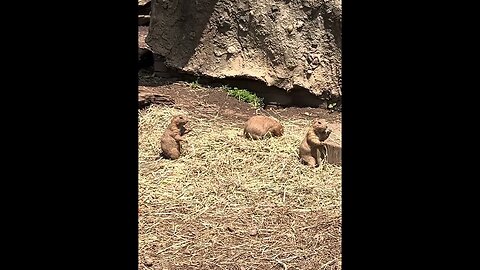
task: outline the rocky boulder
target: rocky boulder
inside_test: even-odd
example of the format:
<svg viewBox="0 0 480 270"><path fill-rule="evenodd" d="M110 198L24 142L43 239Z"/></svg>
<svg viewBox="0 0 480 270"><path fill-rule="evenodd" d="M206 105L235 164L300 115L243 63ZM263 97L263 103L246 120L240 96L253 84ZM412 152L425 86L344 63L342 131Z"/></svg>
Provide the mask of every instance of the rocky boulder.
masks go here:
<svg viewBox="0 0 480 270"><path fill-rule="evenodd" d="M341 97L341 51L342 9L341 0L168 0L154 0L151 6L151 18L148 35L146 41L153 52L164 57L166 66L197 75L204 75L216 78L248 78L264 82L269 86L275 86L288 91L294 89L305 89L318 96L326 96Z"/></svg>

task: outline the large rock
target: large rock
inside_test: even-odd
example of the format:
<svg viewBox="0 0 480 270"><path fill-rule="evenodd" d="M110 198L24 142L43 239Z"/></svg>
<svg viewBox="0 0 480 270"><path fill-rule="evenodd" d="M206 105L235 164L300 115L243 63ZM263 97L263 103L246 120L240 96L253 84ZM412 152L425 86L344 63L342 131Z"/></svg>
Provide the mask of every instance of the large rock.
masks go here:
<svg viewBox="0 0 480 270"><path fill-rule="evenodd" d="M217 78L234 77L251 78L288 90L295 88L305 88L316 95L341 96L341 0L165 0L152 1L151 23L146 41L154 53L164 56L167 66L177 68L183 71L199 75L206 75Z"/></svg>

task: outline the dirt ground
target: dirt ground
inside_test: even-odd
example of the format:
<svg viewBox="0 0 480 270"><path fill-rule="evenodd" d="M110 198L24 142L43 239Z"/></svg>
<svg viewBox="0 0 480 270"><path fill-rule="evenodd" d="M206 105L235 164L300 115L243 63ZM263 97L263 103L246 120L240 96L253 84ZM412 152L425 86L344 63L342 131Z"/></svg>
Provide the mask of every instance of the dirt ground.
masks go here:
<svg viewBox="0 0 480 270"><path fill-rule="evenodd" d="M332 131L330 140L335 142L341 144L341 113L336 111L327 110L319 108L303 107L296 107L260 109L253 108L250 104L241 101L229 96L221 87L205 87L193 88L189 85L193 82L178 81L174 79L151 78L147 75L139 76L139 94L157 93L171 97L175 102L175 108L191 111L197 115L207 118L220 115L222 118L227 119L235 125L240 126L250 117L256 114L260 114L269 115L280 120L289 119L301 119L312 120L315 118L323 118L327 120Z"/></svg>
<svg viewBox="0 0 480 270"><path fill-rule="evenodd" d="M341 167L329 167L306 172L300 171L297 166L287 162L271 170L282 168L287 171L270 179L247 179L256 173L242 168L229 167L229 160L213 160L209 168L224 166L217 179L202 177L207 172L189 162L189 158L213 157L215 153L201 152L200 147L183 160L177 161L158 160L156 151L154 126L165 119L150 120L157 114L183 111L206 123L215 122L214 128L223 127L238 130L249 117L256 114L270 115L282 121L305 124L317 117L327 119L333 131L329 139L341 145L341 113L318 108L281 108L257 109L246 103L231 97L220 87L199 86L189 82L151 76L151 70L140 70L139 75L139 95L154 93L169 96L174 100L175 105L142 110L142 121L152 126L148 132L152 133L151 138L143 134L148 142L139 143L140 158L139 163L139 270L204 269L341 269ZM289 129L296 131L295 138L303 137L302 129L291 124ZM139 35L140 45L145 36L145 28L141 28ZM233 139L222 149L227 149L238 139ZM241 174L231 179L229 170ZM216 139L215 144L227 143ZM266 141L268 148L275 144Z"/></svg>

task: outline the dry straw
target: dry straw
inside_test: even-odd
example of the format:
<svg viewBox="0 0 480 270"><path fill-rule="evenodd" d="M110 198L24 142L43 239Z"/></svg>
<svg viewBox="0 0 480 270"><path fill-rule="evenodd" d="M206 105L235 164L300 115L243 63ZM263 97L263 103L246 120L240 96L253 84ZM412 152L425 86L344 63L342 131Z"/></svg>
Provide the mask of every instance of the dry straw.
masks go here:
<svg viewBox="0 0 480 270"><path fill-rule="evenodd" d="M189 113L171 108L153 106L139 112L139 269L216 269L341 269L340 241L341 237L341 168L327 164L311 170L298 161L297 149L310 123L306 120L281 120L285 130L284 136L255 141L242 138L241 122L234 124L219 117L208 119L190 116L192 132L186 135L187 142L183 143L183 153L180 159L172 161L160 157L160 138L173 115Z"/></svg>

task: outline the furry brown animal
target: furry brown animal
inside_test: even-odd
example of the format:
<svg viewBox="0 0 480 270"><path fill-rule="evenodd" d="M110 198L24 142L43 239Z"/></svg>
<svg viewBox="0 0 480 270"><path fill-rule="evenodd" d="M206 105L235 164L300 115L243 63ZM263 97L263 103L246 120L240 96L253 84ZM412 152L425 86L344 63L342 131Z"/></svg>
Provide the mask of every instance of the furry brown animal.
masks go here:
<svg viewBox="0 0 480 270"><path fill-rule="evenodd" d="M270 117L258 115L257 116L253 116L245 122L244 129L244 136L247 138L251 138L256 140L261 139L265 137L265 135L269 134L274 137L282 136L284 131L283 126L276 120Z"/></svg>
<svg viewBox="0 0 480 270"><path fill-rule="evenodd" d="M183 136L192 130L186 126L189 121L187 117L183 115L175 115L172 119L161 138L161 146L163 157L174 160L179 158L181 153L181 146L180 142L185 140Z"/></svg>
<svg viewBox="0 0 480 270"><path fill-rule="evenodd" d="M328 127L328 122L324 119L314 119L311 126L307 132L305 137L299 147L299 154L301 162L311 167L315 167L319 165L319 158L324 158L323 155L325 154L325 146L323 142L329 137L331 131Z"/></svg>

